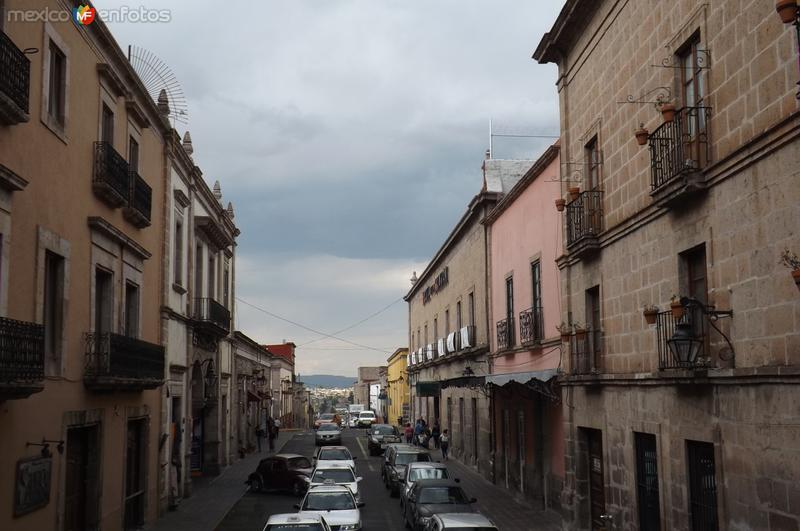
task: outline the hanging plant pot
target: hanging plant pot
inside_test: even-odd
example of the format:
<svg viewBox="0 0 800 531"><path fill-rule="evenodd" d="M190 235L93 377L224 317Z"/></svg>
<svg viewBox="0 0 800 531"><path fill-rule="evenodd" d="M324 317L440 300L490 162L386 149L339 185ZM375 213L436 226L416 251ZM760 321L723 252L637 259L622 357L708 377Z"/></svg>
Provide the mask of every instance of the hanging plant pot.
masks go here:
<svg viewBox="0 0 800 531"><path fill-rule="evenodd" d="M577 199L580 194L580 187L569 187L568 192L569 190L570 197L573 201Z"/></svg>
<svg viewBox="0 0 800 531"><path fill-rule="evenodd" d="M585 329L580 327L576 327L575 329L575 333L576 339L580 341L586 338L586 331Z"/></svg>
<svg viewBox="0 0 800 531"><path fill-rule="evenodd" d="M638 146L642 146L646 145L649 137L649 131L641 125L640 128L635 131L635 136Z"/></svg>
<svg viewBox="0 0 800 531"><path fill-rule="evenodd" d="M790 24L796 21L798 7L797 0L776 0L776 10L781 20L785 24Z"/></svg>
<svg viewBox="0 0 800 531"><path fill-rule="evenodd" d="M671 311L674 319L678 320L682 318L684 314L684 308L680 301L673 301L670 305Z"/></svg>
<svg viewBox="0 0 800 531"><path fill-rule="evenodd" d="M568 332L561 332L561 341L564 343L568 343L570 340L571 334Z"/></svg>
<svg viewBox="0 0 800 531"><path fill-rule="evenodd" d="M798 289L800 290L800 269L796 269L791 272L793 279Z"/></svg>
<svg viewBox="0 0 800 531"><path fill-rule="evenodd" d="M645 320L648 325L652 325L656 323L658 313L658 309L645 309L643 313Z"/></svg>
<svg viewBox="0 0 800 531"><path fill-rule="evenodd" d="M676 112L675 105L671 103L665 103L661 105L660 109L662 113L662 118L665 123L669 123L674 121L675 113Z"/></svg>
<svg viewBox="0 0 800 531"><path fill-rule="evenodd" d="M560 212L564 211L566 202L564 198L559 198L555 200L555 205L558 212Z"/></svg>

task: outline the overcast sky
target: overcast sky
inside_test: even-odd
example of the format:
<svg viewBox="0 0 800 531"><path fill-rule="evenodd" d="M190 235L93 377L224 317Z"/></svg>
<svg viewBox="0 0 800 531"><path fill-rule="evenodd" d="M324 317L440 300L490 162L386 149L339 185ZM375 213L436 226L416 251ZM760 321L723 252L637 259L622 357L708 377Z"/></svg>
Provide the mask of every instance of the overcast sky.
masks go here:
<svg viewBox="0 0 800 531"><path fill-rule="evenodd" d="M559 132L555 66L538 64L530 58L543 33L550 28L563 2L559 0L331 0L235 1L185 0L155 1L98 0L95 7L143 6L172 11L170 23L109 23L122 48L131 43L148 49L170 66L187 96L195 159L210 185L220 180L225 204L232 200L239 229L236 296L253 305L316 330L333 334L397 301L407 292L412 271L422 271L482 184L480 167L487 144L490 118L497 132L555 135ZM340 335L376 351L325 338L238 302L235 327L262 343L293 341L299 345L297 357L298 373L354 376L359 365L383 365L390 352L407 343L407 304L400 301L378 316ZM494 158L536 158L551 141L495 139Z"/></svg>

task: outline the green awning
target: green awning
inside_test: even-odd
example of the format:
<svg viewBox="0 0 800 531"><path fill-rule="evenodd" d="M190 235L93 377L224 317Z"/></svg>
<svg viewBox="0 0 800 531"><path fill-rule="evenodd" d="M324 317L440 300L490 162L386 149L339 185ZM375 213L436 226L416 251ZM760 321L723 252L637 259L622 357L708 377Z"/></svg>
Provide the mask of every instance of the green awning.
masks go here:
<svg viewBox="0 0 800 531"><path fill-rule="evenodd" d="M440 396L440 381L429 381L427 382L416 382L416 392L417 396Z"/></svg>

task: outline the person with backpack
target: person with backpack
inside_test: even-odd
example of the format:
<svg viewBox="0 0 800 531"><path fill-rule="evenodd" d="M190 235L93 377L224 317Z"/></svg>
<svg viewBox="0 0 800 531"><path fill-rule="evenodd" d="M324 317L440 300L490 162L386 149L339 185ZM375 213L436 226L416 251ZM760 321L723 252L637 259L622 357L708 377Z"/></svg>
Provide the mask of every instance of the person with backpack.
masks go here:
<svg viewBox="0 0 800 531"><path fill-rule="evenodd" d="M448 430L445 428L439 438L439 444L442 454L442 460L445 461L448 459L449 437Z"/></svg>

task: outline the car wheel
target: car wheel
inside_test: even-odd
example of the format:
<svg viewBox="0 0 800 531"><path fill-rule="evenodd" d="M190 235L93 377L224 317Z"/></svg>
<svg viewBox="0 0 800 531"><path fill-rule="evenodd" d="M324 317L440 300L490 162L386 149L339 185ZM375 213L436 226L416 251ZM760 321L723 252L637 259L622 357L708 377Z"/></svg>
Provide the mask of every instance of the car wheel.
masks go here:
<svg viewBox="0 0 800 531"><path fill-rule="evenodd" d="M261 492L264 490L263 481L259 476L255 476L251 479L250 484L250 489L254 492Z"/></svg>

